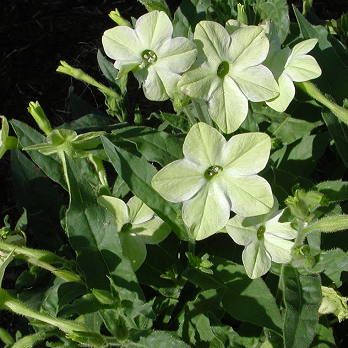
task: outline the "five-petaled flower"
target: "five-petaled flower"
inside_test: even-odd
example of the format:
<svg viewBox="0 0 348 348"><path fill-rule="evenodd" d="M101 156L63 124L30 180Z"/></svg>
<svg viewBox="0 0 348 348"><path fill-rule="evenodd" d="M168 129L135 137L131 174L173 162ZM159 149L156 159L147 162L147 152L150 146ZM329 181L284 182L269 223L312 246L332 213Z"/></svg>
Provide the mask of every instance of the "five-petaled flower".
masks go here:
<svg viewBox="0 0 348 348"><path fill-rule="evenodd" d="M312 50L319 39L311 39L305 40L297 44L291 49L288 47L274 51L273 54L269 55L264 63L272 72L279 85L279 96L271 100L266 101L266 104L275 110L279 112L285 111L295 95L295 87L293 82L302 82L317 78L321 75L321 69L314 57L306 54Z"/></svg>
<svg viewBox="0 0 348 348"><path fill-rule="evenodd" d="M146 248L146 244L157 244L164 240L169 234L171 230L169 226L156 216L152 210L141 201L138 197L134 196L130 198L127 204L121 199L110 196L103 196L98 197L98 203L102 205L110 211L114 217L115 221L116 229L118 233L124 255L130 260L133 270L136 271L142 264L145 261L147 253Z"/></svg>
<svg viewBox="0 0 348 348"><path fill-rule="evenodd" d="M152 180L152 186L167 200L171 202L183 202L182 214L184 222L187 226L193 238L199 240L206 238L223 228L229 219L231 210L243 216L250 216L268 213L273 205L273 197L270 186L266 180L256 174L264 168L268 161L271 145L271 141L268 135L264 133L250 133L235 135L228 141L214 128L204 123L196 123L190 130L185 139L183 147L184 158L170 163L155 174Z"/></svg>
<svg viewBox="0 0 348 348"><path fill-rule="evenodd" d="M208 109L211 117L223 132L230 133L236 130L247 116L248 110L248 100L255 102L265 101L277 97L279 88L270 70L261 63L266 59L269 48L269 42L262 27L258 26L249 26L240 28L230 35L226 29L218 23L210 21L202 21L197 24L194 34L194 40L198 48L198 55L197 62L182 77L178 85L180 90L192 98L208 102Z"/></svg>
<svg viewBox="0 0 348 348"><path fill-rule="evenodd" d="M135 76L143 85L144 94L149 100L162 101L171 98L182 73L189 69L192 64L196 59L197 51L195 44L187 38L181 37L172 38L173 28L171 21L165 13L160 11L152 11L138 18L134 29L127 26L118 26L108 30L103 34L102 41L105 52L109 57L115 60L114 66L119 69L118 78L132 70Z"/></svg>
<svg viewBox="0 0 348 348"><path fill-rule="evenodd" d="M290 222L281 223L279 220L284 210L278 210L278 202L275 200L274 206L270 212L263 215L251 217L242 217L237 215L228 221L226 228L228 233L237 244L245 246L242 255L242 259L247 275L253 279L257 278L268 272L271 266L271 261L278 263L286 263L291 261L291 251L294 244L293 240L297 235L297 231L290 226Z"/></svg>

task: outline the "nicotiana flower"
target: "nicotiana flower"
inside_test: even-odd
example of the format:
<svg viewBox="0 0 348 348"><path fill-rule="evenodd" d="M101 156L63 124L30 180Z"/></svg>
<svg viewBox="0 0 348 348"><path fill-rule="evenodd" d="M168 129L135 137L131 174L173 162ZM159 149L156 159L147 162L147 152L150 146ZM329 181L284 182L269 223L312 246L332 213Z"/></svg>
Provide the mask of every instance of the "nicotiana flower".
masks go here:
<svg viewBox="0 0 348 348"><path fill-rule="evenodd" d="M284 112L294 97L295 93L295 87L293 82L304 82L319 77L321 74L321 69L314 57L306 54L313 49L318 40L316 38L305 40L297 44L291 50L289 47L276 51L271 55L269 55L264 63L272 72L279 85L279 96L273 99L266 101L267 105L279 112Z"/></svg>
<svg viewBox="0 0 348 348"><path fill-rule="evenodd" d="M115 223L122 247L122 250L125 256L130 260L133 270L136 271L142 264L145 261L147 253L146 248L146 244L157 244L164 240L169 234L171 230L169 226L156 216L152 210L141 201L138 197L134 196L129 200L127 204L122 200L111 196L103 196L98 197L98 203L102 205L111 212L115 219Z"/></svg>
<svg viewBox="0 0 348 348"><path fill-rule="evenodd" d="M172 38L173 28L171 21L164 12L156 11L152 11L138 18L134 29L127 26L119 26L105 31L102 40L105 52L109 57L115 60L114 66L119 70L118 77L133 70L135 76L143 85L144 94L148 99L159 101L165 100L172 96L172 94L182 73L189 69L189 68L196 59L197 51L195 44L188 39L183 37Z"/></svg>
<svg viewBox="0 0 348 348"><path fill-rule="evenodd" d="M230 133L236 130L246 117L248 110L248 100L258 102L275 98L278 94L278 86L270 70L261 64L267 57L269 46L269 42L262 27L258 26L245 26L235 31L230 35L226 29L218 23L209 21L202 21L197 24L194 34L194 40L198 48L198 57L197 61L190 70L183 74L178 86L181 91L192 98L208 101L208 109L212 118L223 132Z"/></svg>
<svg viewBox="0 0 348 348"><path fill-rule="evenodd" d="M237 215L230 219L225 227L228 233L237 244L245 246L242 255L242 259L247 275L253 279L257 278L268 272L271 266L271 261L278 263L288 263L291 259L291 251L294 244L293 240L297 235L297 231L290 226L290 222L286 222L282 223L278 221L284 210L278 210L278 202L276 200L272 209L269 213L263 215L251 217L243 217Z"/></svg>
<svg viewBox="0 0 348 348"><path fill-rule="evenodd" d="M271 143L269 136L264 133L250 133L235 135L228 141L214 128L204 123L198 123L192 126L185 139L183 147L184 158L170 163L155 174L152 180L152 186L168 201L177 203L183 201L182 214L183 220L191 233L193 239L200 240L206 238L215 233L225 226L230 216L230 210L243 216L249 216L267 213L273 205L273 198L270 186L266 180L256 174L262 170L268 161Z"/></svg>
<svg viewBox="0 0 348 348"><path fill-rule="evenodd" d="M37 150L45 155L49 155L55 153L61 153L65 152L71 157L87 157L89 153L84 150L96 148L100 143L100 135L105 133L102 131L98 131L85 133L78 135L74 130L66 129L54 129L46 138L46 143L32 145L27 147L23 148L23 150Z"/></svg>

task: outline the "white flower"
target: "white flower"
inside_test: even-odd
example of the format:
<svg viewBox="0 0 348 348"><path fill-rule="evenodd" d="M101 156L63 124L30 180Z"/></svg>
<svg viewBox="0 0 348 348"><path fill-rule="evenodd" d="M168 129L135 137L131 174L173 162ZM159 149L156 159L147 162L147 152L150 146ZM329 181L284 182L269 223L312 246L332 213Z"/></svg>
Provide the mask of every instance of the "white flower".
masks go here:
<svg viewBox="0 0 348 348"><path fill-rule="evenodd" d="M261 64L267 57L269 46L269 42L262 27L246 26L235 31L230 35L226 29L218 23L209 21L202 21L197 24L194 34L194 38L198 48L198 59L191 69L184 74L178 85L180 90L192 98L208 101L208 109L211 117L223 132L230 133L236 130L247 116L248 110L248 100L258 102L272 99L278 95L278 86L270 70Z"/></svg>
<svg viewBox="0 0 348 348"><path fill-rule="evenodd" d="M112 213L115 219L116 230L118 232L122 247L122 250L126 257L130 260L133 270L137 270L145 260L147 255L146 244L157 244L164 240L170 233L170 227L158 217L154 215L154 212L142 202L139 198L134 196L129 200L127 204L120 199L114 197L102 195L98 199L98 203L102 205Z"/></svg>
<svg viewBox="0 0 348 348"><path fill-rule="evenodd" d="M228 233L237 244L245 246L242 256L243 263L248 276L253 279L257 278L268 272L271 266L271 261L278 263L288 263L291 259L291 251L294 244L293 240L297 235L297 231L290 226L290 222L279 223L278 221L284 211L278 209L278 204L276 200L274 206L270 212L264 215L245 218L237 215L228 221L226 228Z"/></svg>
<svg viewBox="0 0 348 348"><path fill-rule="evenodd" d="M106 53L110 58L115 59L114 66L119 70L118 77L130 71L134 71L134 75L143 85L144 94L148 99L159 101L165 100L172 96L172 94L180 78L180 74L189 69L196 57L197 51L195 44L188 39L183 37L172 38L173 27L171 22L167 15L163 12L157 11L152 11L138 18L134 29L127 26L120 26L107 30L102 37L102 42Z"/></svg>
<svg viewBox="0 0 348 348"><path fill-rule="evenodd" d="M152 180L152 186L167 200L171 202L183 202L182 216L184 222L188 227L194 239L199 240L206 238L215 233L225 226L230 216L230 210L244 216L258 215L269 212L273 204L273 198L270 186L266 180L256 174L264 168L268 161L271 143L269 136L264 133L250 133L235 135L228 141L214 128L204 123L196 123L190 130L185 139L183 147L184 158L170 163L155 174Z"/></svg>

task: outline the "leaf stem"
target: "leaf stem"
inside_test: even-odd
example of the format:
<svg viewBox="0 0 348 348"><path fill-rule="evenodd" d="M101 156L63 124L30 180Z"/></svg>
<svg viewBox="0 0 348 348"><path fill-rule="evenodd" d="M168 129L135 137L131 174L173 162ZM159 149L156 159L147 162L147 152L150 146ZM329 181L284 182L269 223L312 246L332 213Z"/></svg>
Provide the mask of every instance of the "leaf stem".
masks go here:
<svg viewBox="0 0 348 348"><path fill-rule="evenodd" d="M317 87L311 82L307 81L303 82L295 82L296 86L297 86L308 94L316 100L331 110L339 119L347 124L348 124L348 110L340 106L328 99L325 95L321 93Z"/></svg>

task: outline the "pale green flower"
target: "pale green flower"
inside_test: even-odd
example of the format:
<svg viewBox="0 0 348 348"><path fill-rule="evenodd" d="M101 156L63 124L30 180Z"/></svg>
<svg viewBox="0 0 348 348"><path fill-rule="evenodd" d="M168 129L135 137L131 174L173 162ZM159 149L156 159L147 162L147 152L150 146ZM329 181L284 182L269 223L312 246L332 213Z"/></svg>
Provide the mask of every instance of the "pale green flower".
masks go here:
<svg viewBox="0 0 348 348"><path fill-rule="evenodd" d="M290 226L290 222L279 223L278 221L284 210L278 210L278 204L276 199L274 205L270 212L266 214L258 216L250 217L235 216L229 220L225 228L230 236L237 244L245 246L242 255L242 259L247 275L253 279L260 277L269 271L272 261L276 263L288 263L291 259L291 251L294 244L293 240L297 235L297 231Z"/></svg>
<svg viewBox="0 0 348 348"><path fill-rule="evenodd" d="M214 128L204 123L198 123L192 126L185 139L183 147L184 158L170 163L155 174L152 180L152 186L167 200L174 203L183 202L182 215L184 222L188 227L193 239L200 240L206 238L215 233L225 226L230 216L230 210L243 216L249 216L267 213L273 205L273 198L270 186L266 180L256 174L262 170L268 161L271 143L269 136L264 133L250 133L235 135L228 141Z"/></svg>
<svg viewBox="0 0 348 348"><path fill-rule="evenodd" d="M304 82L319 77L321 74L321 69L314 57L306 54L313 49L318 40L314 38L303 41L297 44L291 50L288 46L271 54L264 63L273 73L279 85L279 96L271 100L266 101L267 105L279 112L285 111L295 95L295 87L293 82Z"/></svg>
<svg viewBox="0 0 348 348"><path fill-rule="evenodd" d="M102 40L105 52L109 57L115 60L114 66L119 69L118 78L132 70L135 76L143 85L144 94L148 99L159 101L165 100L171 97L180 78L180 74L189 69L189 68L196 59L197 51L195 44L188 39L183 37L172 38L173 28L171 21L165 13L160 11L152 11L138 18L134 29L127 26L119 26L105 31Z"/></svg>
<svg viewBox="0 0 348 348"><path fill-rule="evenodd" d="M31 145L22 149L26 151L32 150L36 150L40 152L45 155L49 155L55 153L61 154L65 152L70 157L86 157L90 154L84 150L92 149L96 147L100 144L100 136L106 132L100 131L90 132L78 135L75 131L68 129L54 129L46 138L46 143Z"/></svg>
<svg viewBox="0 0 348 348"><path fill-rule="evenodd" d="M182 92L195 99L207 101L209 113L211 117L223 132L230 133L236 130L246 117L248 110L248 100L258 102L275 98L278 94L278 86L270 70L261 64L267 57L269 46L269 42L263 29L259 26L245 26L235 31L230 35L226 29L218 23L209 21L202 21L196 25L194 36L198 49L198 57L197 61L190 70L183 74L178 86Z"/></svg>
<svg viewBox="0 0 348 348"><path fill-rule="evenodd" d="M145 261L147 253L146 248L146 244L157 244L164 240L169 234L171 230L169 226L156 216L152 210L141 201L138 197L134 196L126 203L120 199L105 195L98 197L98 203L102 205L111 212L115 219L116 230L118 233L124 255L130 260L133 270L136 271L142 264Z"/></svg>

